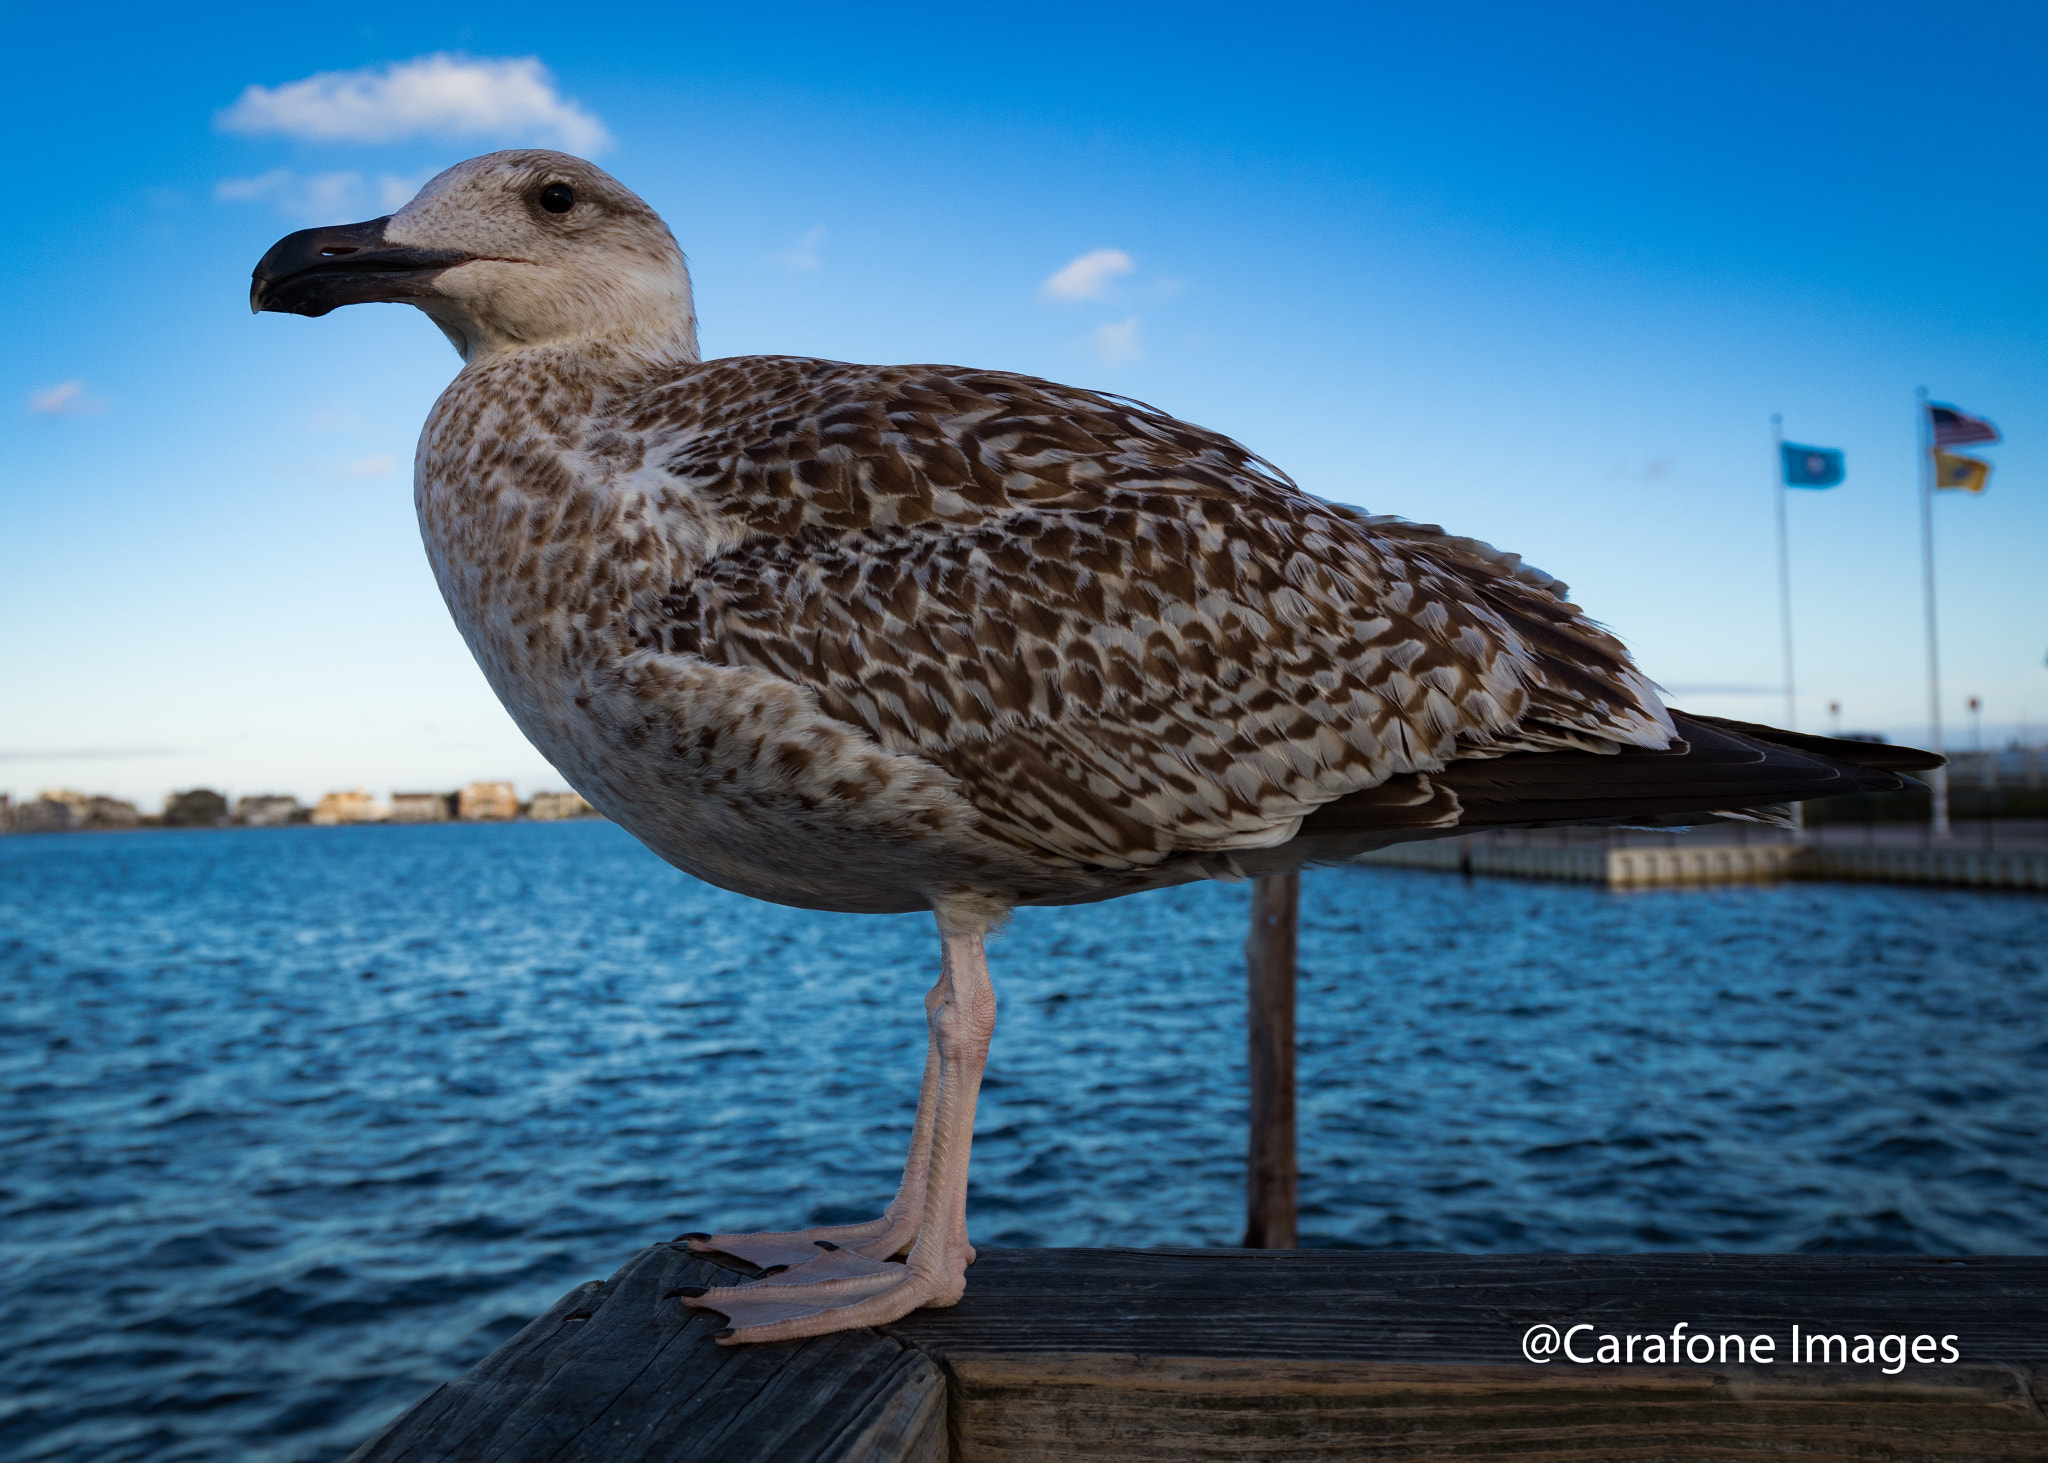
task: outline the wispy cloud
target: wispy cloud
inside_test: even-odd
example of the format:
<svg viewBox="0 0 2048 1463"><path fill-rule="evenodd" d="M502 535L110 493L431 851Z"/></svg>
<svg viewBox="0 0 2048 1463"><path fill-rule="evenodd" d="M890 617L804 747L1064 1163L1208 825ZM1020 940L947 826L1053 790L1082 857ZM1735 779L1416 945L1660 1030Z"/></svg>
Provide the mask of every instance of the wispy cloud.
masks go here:
<svg viewBox="0 0 2048 1463"><path fill-rule="evenodd" d="M1697 476L1684 459L1670 454L1646 459L1616 460L1610 464L1607 476L1610 481L1652 487L1663 485L1682 486Z"/></svg>
<svg viewBox="0 0 2048 1463"><path fill-rule="evenodd" d="M790 247L773 253L770 257L773 261L792 271L814 271L821 265L820 246L828 234L824 226L817 226L808 230Z"/></svg>
<svg viewBox="0 0 2048 1463"><path fill-rule="evenodd" d="M391 473L396 465L396 457L390 454L376 454L358 459L333 464L327 470L327 476L336 481L359 481L382 477Z"/></svg>
<svg viewBox="0 0 2048 1463"><path fill-rule="evenodd" d="M309 430L322 433L345 433L362 431L369 425L368 420L355 402L344 399L335 399L314 408L303 419L304 426Z"/></svg>
<svg viewBox="0 0 2048 1463"><path fill-rule="evenodd" d="M1092 333L1090 340L1098 360L1107 365L1124 364L1138 359L1144 354L1139 332L1139 318L1134 314L1121 321L1106 323Z"/></svg>
<svg viewBox="0 0 2048 1463"><path fill-rule="evenodd" d="M27 402L27 410L32 414L52 416L78 416L96 414L105 410L107 405L104 399L87 394L84 380L74 379L30 393Z"/></svg>
<svg viewBox="0 0 2048 1463"><path fill-rule="evenodd" d="M220 201L270 203L286 216L313 223L333 223L377 207L389 214L410 200L424 179L381 174L373 182L359 172L341 171L305 175L283 167L252 177L225 179L215 185L214 197Z"/></svg>
<svg viewBox="0 0 2048 1463"><path fill-rule="evenodd" d="M221 180L213 189L216 200L239 202L269 202L289 216L309 222L333 222L356 210L364 194L364 178L359 172L334 172L306 175L281 167L254 177Z"/></svg>
<svg viewBox="0 0 2048 1463"><path fill-rule="evenodd" d="M1105 248L1091 251L1075 258L1041 284L1041 295L1050 300L1073 302L1103 298L1114 278L1133 272L1134 262L1123 250Z"/></svg>
<svg viewBox="0 0 2048 1463"><path fill-rule="evenodd" d="M0 750L0 762L48 762L82 760L105 760L135 758L154 758L189 755L184 749L156 746L133 747L92 747L34 750Z"/></svg>
<svg viewBox="0 0 2048 1463"><path fill-rule="evenodd" d="M595 153L609 144L610 136L599 118L558 94L553 77L537 57L489 59L441 53L378 67L322 73L274 87L251 85L216 120L222 130L250 135L281 135L305 141L387 143L418 137L466 137L488 135L551 140L578 152Z"/></svg>

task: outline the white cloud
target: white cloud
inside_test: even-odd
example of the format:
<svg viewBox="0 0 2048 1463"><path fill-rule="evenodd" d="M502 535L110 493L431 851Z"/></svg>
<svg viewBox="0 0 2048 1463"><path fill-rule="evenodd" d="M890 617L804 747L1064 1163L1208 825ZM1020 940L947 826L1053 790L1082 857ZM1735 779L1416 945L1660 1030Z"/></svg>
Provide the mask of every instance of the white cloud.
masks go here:
<svg viewBox="0 0 2048 1463"><path fill-rule="evenodd" d="M768 257L791 271L812 271L818 269L821 263L819 247L827 236L827 231L822 225L810 229L790 247L776 252Z"/></svg>
<svg viewBox="0 0 2048 1463"><path fill-rule="evenodd" d="M30 393L26 408L33 414L56 416L74 416L95 414L105 410L107 404L103 399L86 395L84 380L72 380Z"/></svg>
<svg viewBox="0 0 2048 1463"><path fill-rule="evenodd" d="M1098 359L1104 364L1113 365L1135 361L1144 354L1139 334L1139 318L1133 314L1122 321L1106 323L1093 332L1090 339Z"/></svg>
<svg viewBox="0 0 2048 1463"><path fill-rule="evenodd" d="M1122 250L1105 248L1091 251L1075 258L1046 280L1041 287L1041 294L1047 299L1070 302L1103 298L1111 281L1118 276L1130 273L1134 267L1131 257Z"/></svg>
<svg viewBox="0 0 2048 1463"><path fill-rule="evenodd" d="M221 130L252 135L282 135L311 142L392 142L420 136L461 137L488 135L545 139L580 152L595 153L609 144L609 135L599 118L558 94L552 77L537 57L477 59L442 53L376 68L321 73L274 88L251 84L234 105L216 116Z"/></svg>

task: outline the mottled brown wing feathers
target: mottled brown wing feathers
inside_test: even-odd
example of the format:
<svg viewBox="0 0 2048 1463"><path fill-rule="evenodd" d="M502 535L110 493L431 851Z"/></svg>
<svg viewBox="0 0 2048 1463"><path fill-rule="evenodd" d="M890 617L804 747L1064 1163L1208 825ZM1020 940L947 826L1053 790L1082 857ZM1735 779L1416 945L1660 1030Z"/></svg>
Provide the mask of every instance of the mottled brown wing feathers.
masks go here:
<svg viewBox="0 0 2048 1463"><path fill-rule="evenodd" d="M1473 754L1665 743L1660 707L1617 643L1562 600L1562 586L1481 544L1319 503L1237 444L1131 402L1003 373L766 358L706 365L702 389L653 398L639 427L666 437L662 468L738 532L735 541L673 587L636 627L644 643L733 665L758 666L809 689L827 713L863 729L891 751L920 754L955 776L995 837L1053 859L1098 867L1144 865L1180 852L1267 846L1289 837L1298 819L1333 800ZM1446 795L1428 787L1386 801L1403 818L1456 816Z"/></svg>

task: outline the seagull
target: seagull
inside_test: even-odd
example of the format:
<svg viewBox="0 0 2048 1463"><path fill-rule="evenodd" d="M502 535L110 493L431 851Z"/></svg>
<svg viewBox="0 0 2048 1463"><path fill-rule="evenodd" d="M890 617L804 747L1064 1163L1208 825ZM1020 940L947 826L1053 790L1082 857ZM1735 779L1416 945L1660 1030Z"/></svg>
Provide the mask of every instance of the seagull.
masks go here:
<svg viewBox="0 0 2048 1463"><path fill-rule="evenodd" d="M1016 906L1090 902L1197 880L1259 878L1409 840L1504 826L1784 823L1790 801L1892 788L1940 759L1905 748L1829 740L1669 710L1618 640L1571 604L1564 584L1477 540L1320 500L1239 443L1127 398L1004 371L766 356L701 359L685 255L647 203L592 163L555 151L514 149L452 166L389 217L288 234L255 267L251 308L316 317L346 304L399 301L427 314L465 363L428 415L417 453L414 498L428 558L456 626L517 726L585 798L673 866L758 900L827 911L933 913L941 945L923 1076L903 1181L884 1214L866 1223L783 1232L691 1235L690 1246L758 1266L755 1278L681 1296L726 1318L721 1345L785 1339L873 1325L960 1300L973 1257L964 1217L974 1109L997 1012L984 943Z"/></svg>

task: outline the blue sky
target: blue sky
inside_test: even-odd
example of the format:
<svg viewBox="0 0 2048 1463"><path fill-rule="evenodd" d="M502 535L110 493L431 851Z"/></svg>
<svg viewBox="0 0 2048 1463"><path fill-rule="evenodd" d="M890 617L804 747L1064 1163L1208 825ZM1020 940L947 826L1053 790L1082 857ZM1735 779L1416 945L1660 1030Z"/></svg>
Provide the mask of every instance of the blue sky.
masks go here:
<svg viewBox="0 0 2048 1463"><path fill-rule="evenodd" d="M0 102L18 146L1 360L0 791L65 785L141 798L201 783L239 792L447 786L479 776L558 784L496 705L440 607L412 525L408 464L420 420L458 363L426 320L404 307L358 307L315 321L246 313L249 268L288 229L374 216L440 166L531 140L584 146L666 215L693 262L707 354L772 352L1014 368L1131 394L1242 439L1318 493L1490 539L1563 577L1684 707L1763 720L1780 718L1769 428L1848 452L1847 484L1790 503L1802 726L1825 731L1833 698L1849 728L1925 737L1912 393L1919 384L2005 429L1989 494L1937 502L1949 742L1967 746L1964 697L1983 696L1990 735L2048 732L2048 328L2044 296L2044 13L2035 7L1844 5L1338 7L851 7L445 8L423 3L367 28L288 8L55 10L15 21L23 67ZM387 83L431 56L455 55L484 96L465 109ZM1092 254L1064 296L1047 282Z"/></svg>

